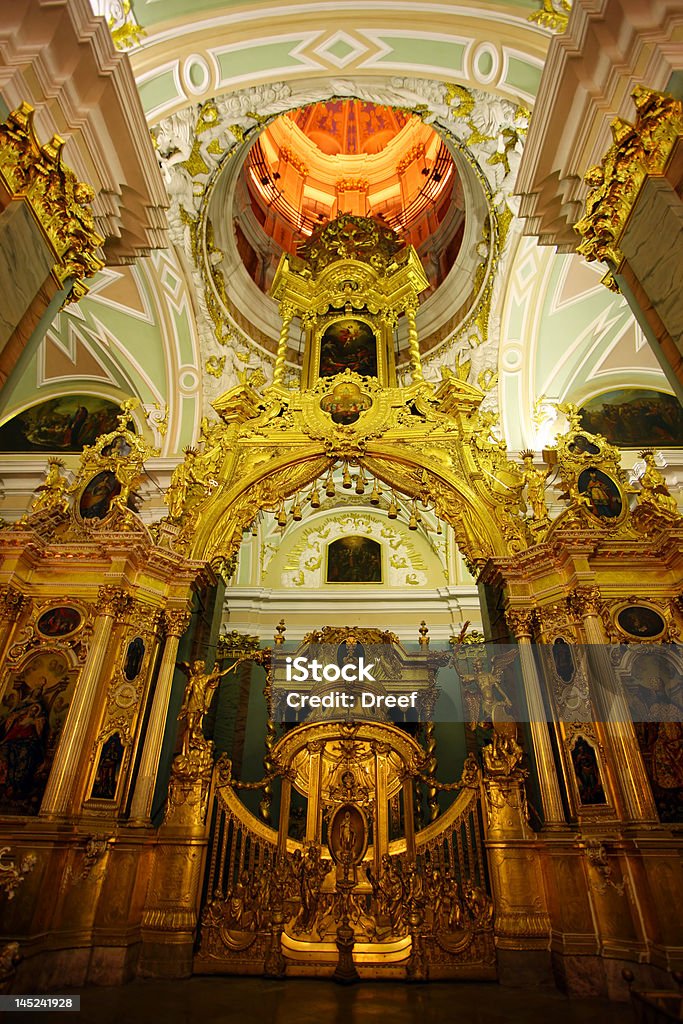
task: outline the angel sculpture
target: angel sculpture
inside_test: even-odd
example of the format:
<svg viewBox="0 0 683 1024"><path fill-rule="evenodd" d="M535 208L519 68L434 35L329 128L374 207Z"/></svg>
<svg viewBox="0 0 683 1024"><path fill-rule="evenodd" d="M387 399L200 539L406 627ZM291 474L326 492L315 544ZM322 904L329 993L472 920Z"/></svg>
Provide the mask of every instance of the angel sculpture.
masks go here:
<svg viewBox="0 0 683 1024"><path fill-rule="evenodd" d="M205 660L196 660L191 663L183 662L178 663L178 667L189 677L185 691L183 701L177 720L184 723L181 755L188 756L191 750L206 747L206 741L202 732L202 722L210 706L213 694L221 678L233 670L238 662L223 670L215 668L210 672L205 671Z"/></svg>
<svg viewBox="0 0 683 1024"><path fill-rule="evenodd" d="M549 467L544 470L535 468L533 464L534 454L531 450L526 450L521 453L523 461L523 484L526 488L526 495L528 504L531 508L532 518L535 526L541 526L550 523L545 498L545 493L547 482L547 478L550 472Z"/></svg>
<svg viewBox="0 0 683 1024"><path fill-rule="evenodd" d="M490 770L494 766L503 765L506 775L518 764L522 752L517 741L517 723L507 714L512 705L500 682L504 670L516 657L517 649L511 648L492 658L490 670L485 668L485 659L483 655L475 655L473 662L473 672L465 675L460 672L455 659L455 666L464 685L464 702L470 718L469 727L474 732L478 727L492 731L491 742L482 752L485 768Z"/></svg>
<svg viewBox="0 0 683 1024"><path fill-rule="evenodd" d="M492 658L491 669L485 670L485 656L477 654L473 660L473 672L465 675L459 670L456 659L455 666L464 685L464 701L470 716L469 726L473 731L479 726L487 727L498 722L510 722L506 712L512 705L500 682L503 671L515 659L517 652L513 647Z"/></svg>

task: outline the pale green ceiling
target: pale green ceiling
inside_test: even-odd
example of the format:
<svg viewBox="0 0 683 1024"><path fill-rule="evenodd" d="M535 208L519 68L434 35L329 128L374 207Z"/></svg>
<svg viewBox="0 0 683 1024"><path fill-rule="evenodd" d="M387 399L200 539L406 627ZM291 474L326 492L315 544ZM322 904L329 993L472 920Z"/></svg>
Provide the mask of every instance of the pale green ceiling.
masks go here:
<svg viewBox="0 0 683 1024"><path fill-rule="evenodd" d="M271 8L279 5L271 0L205 0L134 0L134 8L136 19L140 25L147 29L158 26L166 22L183 21L195 22L198 15L241 10L245 11ZM519 14L522 18L541 6L538 0L499 0L495 3L473 0L462 5L463 11L476 14L478 10L489 12L499 10ZM302 0L296 5L301 8L308 6L320 9L319 0ZM387 3L384 9L391 10L393 4ZM453 8L454 4L443 4L444 8ZM425 19L425 28L429 27L428 19ZM340 16L340 29L344 26Z"/></svg>

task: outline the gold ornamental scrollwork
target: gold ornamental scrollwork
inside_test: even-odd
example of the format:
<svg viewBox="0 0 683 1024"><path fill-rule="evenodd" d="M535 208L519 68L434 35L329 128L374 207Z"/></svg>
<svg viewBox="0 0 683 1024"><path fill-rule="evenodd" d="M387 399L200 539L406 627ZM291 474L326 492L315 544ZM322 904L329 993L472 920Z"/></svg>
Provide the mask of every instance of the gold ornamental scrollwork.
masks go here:
<svg viewBox="0 0 683 1024"><path fill-rule="evenodd" d="M19 860L17 856L12 856L11 847L6 846L0 849L0 892L10 901L14 899L15 891L37 864L36 854L31 852L24 854Z"/></svg>
<svg viewBox="0 0 683 1024"><path fill-rule="evenodd" d="M24 595L18 590L10 585L0 587L0 618L11 621L16 621L19 617L24 609L30 604L31 599Z"/></svg>
<svg viewBox="0 0 683 1024"><path fill-rule="evenodd" d="M55 256L53 273L61 286L72 280L67 301L80 299L88 291L83 282L102 268L104 264L97 254L105 241L96 231L90 205L94 198L94 190L88 185L79 181L73 172L61 159L65 141L57 135L43 145L38 142L33 125L34 109L24 101L0 126L0 181L12 198L25 200L43 229Z"/></svg>

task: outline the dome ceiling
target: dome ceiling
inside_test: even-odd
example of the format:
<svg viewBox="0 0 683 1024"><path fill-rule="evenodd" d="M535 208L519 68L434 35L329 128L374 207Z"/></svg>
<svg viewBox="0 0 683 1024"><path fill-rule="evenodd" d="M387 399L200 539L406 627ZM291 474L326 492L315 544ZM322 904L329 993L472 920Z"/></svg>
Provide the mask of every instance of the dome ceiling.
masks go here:
<svg viewBox="0 0 683 1024"><path fill-rule="evenodd" d="M316 147L327 155L350 155L379 153L386 144L398 135L411 118L403 111L358 100L336 100L314 104L287 115Z"/></svg>
<svg viewBox="0 0 683 1024"><path fill-rule="evenodd" d="M342 213L378 217L399 233L405 243L414 245L423 261L433 291L445 278L458 252L464 225L462 190L453 159L439 135L418 117L390 107L351 99L316 103L290 112L272 122L252 145L237 186L243 193L235 223L239 249L250 276L264 292L268 290L283 250L293 255L315 228ZM438 261L432 257L436 249L440 255Z"/></svg>

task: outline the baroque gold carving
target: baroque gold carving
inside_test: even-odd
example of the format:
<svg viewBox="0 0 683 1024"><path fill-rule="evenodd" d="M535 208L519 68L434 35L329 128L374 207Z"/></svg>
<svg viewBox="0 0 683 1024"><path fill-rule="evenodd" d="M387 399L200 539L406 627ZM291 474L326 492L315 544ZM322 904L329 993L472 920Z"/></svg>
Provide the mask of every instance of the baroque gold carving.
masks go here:
<svg viewBox="0 0 683 1024"><path fill-rule="evenodd" d="M11 858L11 849L8 845L0 849L0 892L10 901L14 899L15 891L24 880L27 875L35 868L37 861L35 853L25 853L17 864L17 857Z"/></svg>
<svg viewBox="0 0 683 1024"><path fill-rule="evenodd" d="M97 254L105 240L96 233L90 206L95 194L89 185L79 182L72 170L62 160L62 150L66 142L57 135L42 147L38 142L33 125L34 109L27 103L22 103L0 127L0 180L12 198L26 200L44 230L55 257L53 272L60 285L69 284L69 301L79 299L88 291L83 282L102 268L103 263Z"/></svg>
<svg viewBox="0 0 683 1024"><path fill-rule="evenodd" d="M585 215L574 227L583 239L577 250L587 261L600 260L607 263L611 272L619 270L624 258L619 245L621 237L646 177L663 173L677 139L683 134L683 103L667 94L637 86L632 93L637 113L635 125L617 117L611 124L613 142L602 162L587 171L585 180L589 186ZM616 287L612 272L603 281L610 287Z"/></svg>

